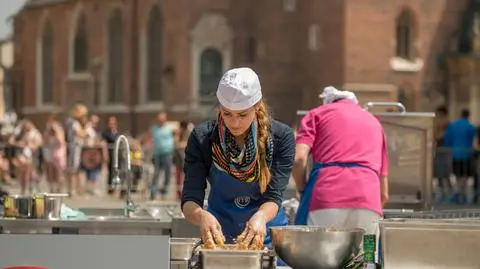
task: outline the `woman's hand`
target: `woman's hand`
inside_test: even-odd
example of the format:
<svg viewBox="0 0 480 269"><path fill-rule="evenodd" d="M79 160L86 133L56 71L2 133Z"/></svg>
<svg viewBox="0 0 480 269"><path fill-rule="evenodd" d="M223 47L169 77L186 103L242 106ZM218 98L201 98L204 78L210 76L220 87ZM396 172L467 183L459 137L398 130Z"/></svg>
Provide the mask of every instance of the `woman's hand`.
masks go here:
<svg viewBox="0 0 480 269"><path fill-rule="evenodd" d="M203 210L201 216L200 229L202 237L203 242L205 247L211 249L217 246L222 247L225 242L225 238L221 229L221 227L218 221L209 211Z"/></svg>
<svg viewBox="0 0 480 269"><path fill-rule="evenodd" d="M266 224L267 222L265 214L261 211L257 211L250 219L247 223L245 230L238 236L237 241L238 246L242 249L250 249L259 250L263 249L264 240L266 235Z"/></svg>

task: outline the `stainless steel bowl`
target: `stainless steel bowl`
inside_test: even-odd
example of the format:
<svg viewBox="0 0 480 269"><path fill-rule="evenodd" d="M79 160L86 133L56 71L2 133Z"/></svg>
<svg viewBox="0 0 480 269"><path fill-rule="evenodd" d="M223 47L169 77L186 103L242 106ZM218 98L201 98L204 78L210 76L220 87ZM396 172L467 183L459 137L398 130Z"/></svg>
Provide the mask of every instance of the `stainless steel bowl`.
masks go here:
<svg viewBox="0 0 480 269"><path fill-rule="evenodd" d="M361 229L339 229L318 227L306 226L285 226L283 227L271 227L271 233L272 243L276 254L290 266L296 269L308 269L312 268L319 269L336 269L340 268L347 263L350 258L360 250L360 246L365 231Z"/></svg>

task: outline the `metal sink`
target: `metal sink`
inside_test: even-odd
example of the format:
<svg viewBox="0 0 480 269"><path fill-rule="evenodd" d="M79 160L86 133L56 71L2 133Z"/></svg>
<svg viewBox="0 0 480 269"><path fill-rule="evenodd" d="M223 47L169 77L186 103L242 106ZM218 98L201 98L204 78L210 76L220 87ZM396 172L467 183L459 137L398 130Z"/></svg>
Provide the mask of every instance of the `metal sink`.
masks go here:
<svg viewBox="0 0 480 269"><path fill-rule="evenodd" d="M158 221L162 221L159 219L157 219L151 216L138 216L134 215L129 217L123 216L87 216L86 220L91 221L103 221L107 222L116 221L129 221L140 222L144 221L147 222Z"/></svg>
<svg viewBox="0 0 480 269"><path fill-rule="evenodd" d="M85 215L90 216L123 216L124 212L124 208L79 208L79 211L83 212ZM139 208L135 213L136 216L152 217L151 216L146 210Z"/></svg>
<svg viewBox="0 0 480 269"><path fill-rule="evenodd" d="M124 212L123 208L80 208L79 210L86 215L84 218L61 220L27 219L0 219L0 225L5 233L20 234L27 233L50 234L60 230L63 233L82 234L97 235L95 234L110 235L169 235L171 228L171 218L159 218L150 214L148 210L144 208L139 208L128 217L124 216Z"/></svg>
<svg viewBox="0 0 480 269"><path fill-rule="evenodd" d="M180 215L181 213L180 209L175 207L169 206L148 206L139 208L133 213L132 218L147 218L154 219L171 220L172 217ZM110 217L123 217L124 212L123 208L79 208L79 210L88 216L97 217L95 216L108 217L111 219L115 219Z"/></svg>

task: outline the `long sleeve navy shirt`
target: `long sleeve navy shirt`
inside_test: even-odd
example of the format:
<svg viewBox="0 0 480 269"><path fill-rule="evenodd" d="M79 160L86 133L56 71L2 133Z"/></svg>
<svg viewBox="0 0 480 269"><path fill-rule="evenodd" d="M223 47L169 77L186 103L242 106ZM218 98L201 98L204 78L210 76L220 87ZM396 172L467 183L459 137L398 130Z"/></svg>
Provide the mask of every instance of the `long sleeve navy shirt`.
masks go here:
<svg viewBox="0 0 480 269"><path fill-rule="evenodd" d="M216 120L210 120L202 123L196 126L189 137L185 153L184 171L185 175L182 199L182 207L185 202L191 201L203 207L205 196L205 192L207 185L207 180L212 162L212 145L213 141L218 141L218 126ZM295 138L293 130L289 126L272 119L270 128L273 141L273 161L270 169L271 175L271 179L262 197L263 203L268 201L275 202L280 208L282 201L282 195L288 184L294 160L295 150Z"/></svg>

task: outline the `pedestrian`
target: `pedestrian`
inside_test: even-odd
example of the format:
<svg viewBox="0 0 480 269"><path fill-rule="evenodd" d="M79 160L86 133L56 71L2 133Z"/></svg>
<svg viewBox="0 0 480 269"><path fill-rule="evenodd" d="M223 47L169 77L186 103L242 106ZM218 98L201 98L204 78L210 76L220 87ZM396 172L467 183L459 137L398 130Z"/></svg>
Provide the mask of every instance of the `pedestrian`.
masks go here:
<svg viewBox="0 0 480 269"><path fill-rule="evenodd" d="M76 104L71 111L70 117L67 121L66 131L67 137L67 188L70 195L78 194L79 195L83 195L83 191L81 181L82 180L80 167L81 161L81 154L84 143L87 136L87 132L82 123L88 121L88 111L87 107L81 104ZM75 184L75 192L73 189Z"/></svg>
<svg viewBox="0 0 480 269"><path fill-rule="evenodd" d="M456 176L457 190L452 199L453 203L463 204L467 203L467 198L466 191L468 178L474 176L474 166L475 140L477 132L476 127L469 121L470 113L469 109L463 109L460 118L449 125L446 131L444 139L445 147L447 147L451 153L452 159L452 166L453 172Z"/></svg>
<svg viewBox="0 0 480 269"><path fill-rule="evenodd" d="M173 162L175 166L176 170L177 199L181 199L181 193L183 186L184 174L183 170L184 166L185 150L190 132L190 127L188 121L183 121L179 123L179 127L175 134L175 150Z"/></svg>
<svg viewBox="0 0 480 269"><path fill-rule="evenodd" d="M57 115L52 114L47 122L44 134L44 146L43 148L44 152L45 168L47 181L49 185L50 192L61 192L63 188L64 176L67 160L67 151L66 146L65 133L63 128L57 119Z"/></svg>
<svg viewBox="0 0 480 269"><path fill-rule="evenodd" d="M107 187L107 193L110 195L116 194L115 193L116 186L113 184L114 172L113 164L114 146L115 142L117 138L120 134L118 130L118 122L116 117L110 116L107 123L107 128L103 131L101 135L103 140L106 145L107 149L107 160L106 158L108 170ZM123 158L119 153L119 161ZM121 153L121 150L118 151Z"/></svg>
<svg viewBox="0 0 480 269"><path fill-rule="evenodd" d="M131 167L133 180L132 181L132 192L136 193L139 189L139 185L142 178L144 156L140 141L137 139L133 139L132 137L131 142Z"/></svg>
<svg viewBox="0 0 480 269"><path fill-rule="evenodd" d="M434 130L435 142L434 172L434 176L437 180L440 188L441 193L439 199L436 199L441 203L450 202L452 193L452 186L450 180L451 168L452 164L451 157L451 152L445 148L445 134L449 124L448 119L448 111L446 107L442 106L436 109Z"/></svg>
<svg viewBox="0 0 480 269"><path fill-rule="evenodd" d="M174 140L174 135L172 126L167 123L167 114L164 112L159 112L156 118L156 122L152 125L151 130L154 145L153 160L154 166L155 168L150 189L150 200L155 200L158 191L159 177L162 171L164 174L164 178L163 185L160 189L161 198L164 199L168 193L168 190L170 183L173 162Z"/></svg>

